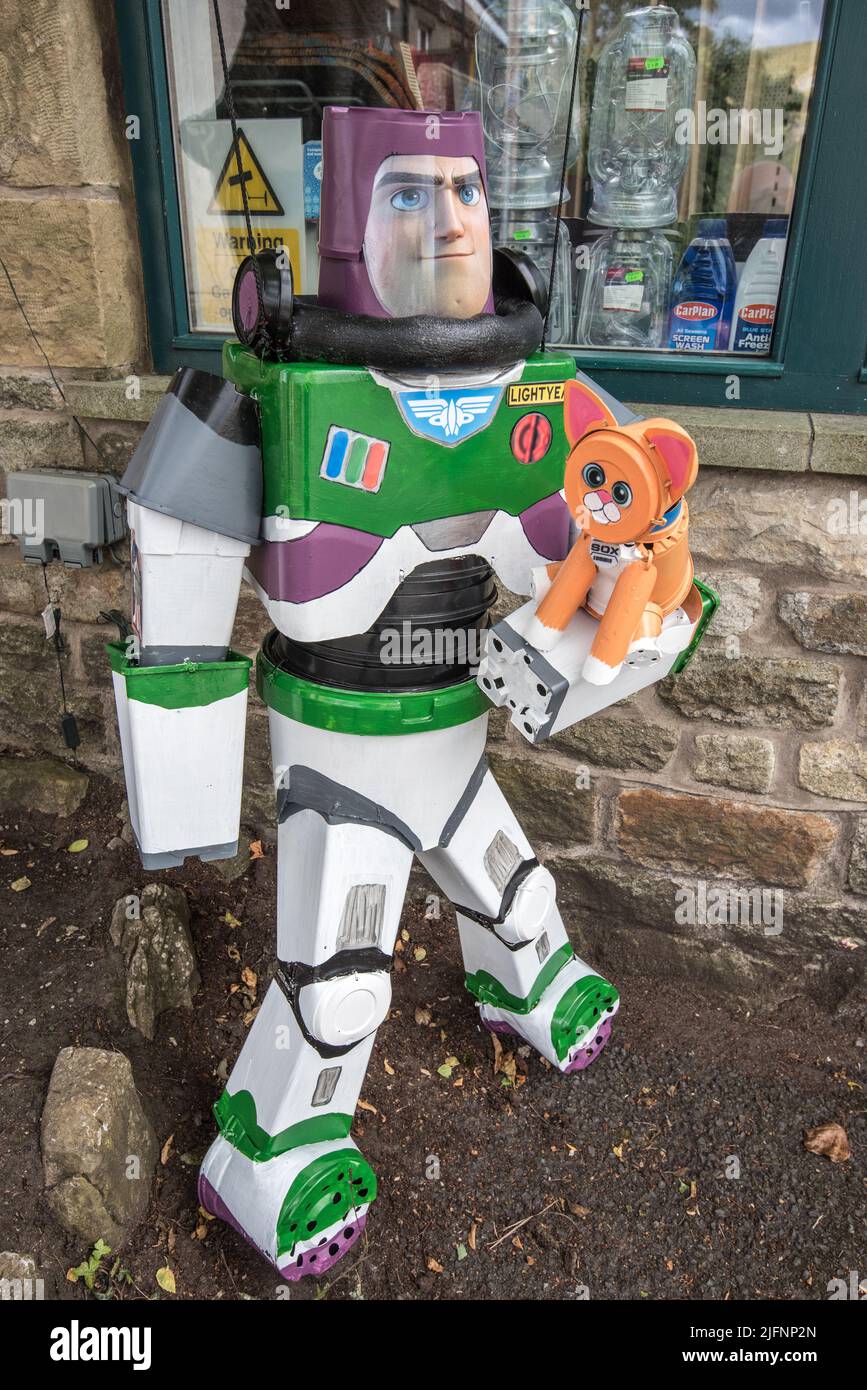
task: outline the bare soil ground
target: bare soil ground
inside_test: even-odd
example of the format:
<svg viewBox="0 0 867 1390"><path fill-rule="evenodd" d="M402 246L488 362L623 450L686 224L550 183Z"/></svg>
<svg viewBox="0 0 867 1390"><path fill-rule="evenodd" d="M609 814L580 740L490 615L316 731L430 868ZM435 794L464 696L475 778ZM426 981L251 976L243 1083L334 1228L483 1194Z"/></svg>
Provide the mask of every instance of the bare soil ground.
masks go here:
<svg viewBox="0 0 867 1390"><path fill-rule="evenodd" d="M391 1015L379 1033L353 1132L381 1184L363 1239L320 1285L307 1279L291 1290L292 1299L573 1299L587 1292L594 1299L825 1299L829 1280L867 1269L867 1026L863 1020L834 1020L804 1000L770 1016L751 1017L685 986L633 974L618 981L624 1000L610 1045L585 1074L566 1078L520 1052L495 1074L493 1044L464 991L453 916L426 921L422 880L407 905ZM152 1044L129 1025L125 1012L123 964L107 933L113 903L147 882L132 848L106 848L119 831L120 789L94 776L85 806L71 820L0 815L0 846L19 851L0 858L0 1248L34 1255L49 1297L65 1299L161 1297L155 1271L171 1267L179 1299L269 1299L287 1291L273 1270L227 1226L201 1220L196 1204L196 1163L216 1132L210 1110L249 1027L241 971L253 970L261 1000L273 965L276 854L270 845L239 881L226 882L213 867L190 863L163 876L188 892L203 983L193 1010L163 1015ZM165 1149L146 1216L119 1257L105 1260L91 1291L65 1274L89 1254L54 1222L44 1200L38 1124L57 1051L71 1043L120 1050L129 1057L143 1102ZM853 1156L839 1165L804 1150L803 1131L830 1120L843 1124ZM32 882L24 893L9 888L24 873ZM66 850L76 837L90 842L82 854ZM437 1072L449 1057L458 1059L449 1077Z"/></svg>

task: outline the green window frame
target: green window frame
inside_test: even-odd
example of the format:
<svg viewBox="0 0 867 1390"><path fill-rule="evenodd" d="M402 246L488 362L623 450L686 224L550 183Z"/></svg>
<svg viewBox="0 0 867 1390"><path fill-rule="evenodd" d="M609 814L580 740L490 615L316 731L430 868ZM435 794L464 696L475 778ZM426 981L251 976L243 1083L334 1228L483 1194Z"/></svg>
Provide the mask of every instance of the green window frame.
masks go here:
<svg viewBox="0 0 867 1390"><path fill-rule="evenodd" d="M740 408L867 414L867 180L863 173L865 116L863 56L867 51L867 4L862 0L827 0L818 64L796 194L787 259L771 356L759 359L575 350L577 364L620 399L676 405L726 406L729 378L738 377ZM130 141L153 362L157 371L170 372L185 364L219 372L223 336L190 333L185 290L179 199L174 166L167 69L159 0L115 0L127 113L140 117L140 137Z"/></svg>

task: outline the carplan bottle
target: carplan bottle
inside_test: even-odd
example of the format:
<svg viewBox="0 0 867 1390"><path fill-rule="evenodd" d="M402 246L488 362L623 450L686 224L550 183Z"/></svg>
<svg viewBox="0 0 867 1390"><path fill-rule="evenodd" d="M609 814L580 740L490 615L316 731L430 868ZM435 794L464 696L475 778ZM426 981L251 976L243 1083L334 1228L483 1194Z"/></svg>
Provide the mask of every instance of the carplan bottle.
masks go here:
<svg viewBox="0 0 867 1390"><path fill-rule="evenodd" d="M669 348L681 351L703 352L724 350L728 344L736 291L737 276L733 252L727 236L725 219L699 219L697 234L684 253L674 279L669 320Z"/></svg>
<svg viewBox="0 0 867 1390"><path fill-rule="evenodd" d="M778 297L784 263L788 222L787 218L769 219L765 222L761 239L756 243L745 264L737 290L731 347L733 351L766 355L770 352Z"/></svg>

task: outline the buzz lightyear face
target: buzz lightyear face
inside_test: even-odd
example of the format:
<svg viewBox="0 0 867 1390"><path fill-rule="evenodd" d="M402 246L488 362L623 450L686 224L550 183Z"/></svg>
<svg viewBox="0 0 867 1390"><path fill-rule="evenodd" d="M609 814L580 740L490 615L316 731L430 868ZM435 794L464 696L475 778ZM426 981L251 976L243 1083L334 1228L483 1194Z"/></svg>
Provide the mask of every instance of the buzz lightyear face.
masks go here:
<svg viewBox="0 0 867 1390"><path fill-rule="evenodd" d="M373 291L387 313L397 317L427 314L468 319L484 310L491 288L491 244L488 207L478 164L474 158L433 155L391 155L384 160L376 173L364 240L364 257Z"/></svg>

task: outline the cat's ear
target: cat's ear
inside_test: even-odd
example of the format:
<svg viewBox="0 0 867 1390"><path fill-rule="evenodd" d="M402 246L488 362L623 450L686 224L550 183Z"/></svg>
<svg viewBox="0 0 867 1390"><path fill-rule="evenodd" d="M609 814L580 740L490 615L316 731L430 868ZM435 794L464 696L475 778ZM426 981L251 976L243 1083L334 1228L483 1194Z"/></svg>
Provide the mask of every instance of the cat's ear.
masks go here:
<svg viewBox="0 0 867 1390"><path fill-rule="evenodd" d="M569 380L565 383L564 402L564 418L565 430L570 446L574 446L589 430L605 427L617 427L618 422L610 410L592 388L577 380Z"/></svg>
<svg viewBox="0 0 867 1390"><path fill-rule="evenodd" d="M642 432L646 441L654 447L662 461L670 484L671 503L679 500L692 485L695 480L698 469L698 458L695 444L688 432L674 422L663 418L656 418L643 422Z"/></svg>

